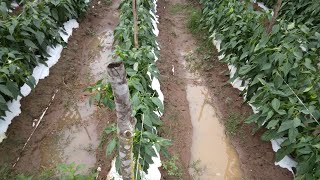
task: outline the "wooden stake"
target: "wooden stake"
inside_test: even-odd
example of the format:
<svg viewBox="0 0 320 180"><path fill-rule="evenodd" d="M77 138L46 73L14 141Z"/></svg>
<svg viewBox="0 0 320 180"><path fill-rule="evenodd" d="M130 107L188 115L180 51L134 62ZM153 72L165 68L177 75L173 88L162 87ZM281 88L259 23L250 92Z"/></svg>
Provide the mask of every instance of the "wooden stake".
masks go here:
<svg viewBox="0 0 320 180"><path fill-rule="evenodd" d="M137 5L136 0L132 0L133 13L134 21L134 47L137 48L139 47L138 42L138 22L137 9Z"/></svg>
<svg viewBox="0 0 320 180"><path fill-rule="evenodd" d="M274 9L274 13L272 19L269 24L267 30L267 32L269 35L272 30L272 28L278 16L278 14L281 8L282 2L282 0L278 0L276 5Z"/></svg>
<svg viewBox="0 0 320 180"><path fill-rule="evenodd" d="M126 77L126 73L125 68L123 62L113 62L107 65L107 72L109 76L109 81L112 87L116 107L117 123L117 132L119 140L119 149L120 165L120 169L122 176L124 180L132 180L134 175L133 170L134 167L132 150L133 144L133 136L135 125L136 124L135 119L132 115L132 109L130 99L129 90Z"/></svg>

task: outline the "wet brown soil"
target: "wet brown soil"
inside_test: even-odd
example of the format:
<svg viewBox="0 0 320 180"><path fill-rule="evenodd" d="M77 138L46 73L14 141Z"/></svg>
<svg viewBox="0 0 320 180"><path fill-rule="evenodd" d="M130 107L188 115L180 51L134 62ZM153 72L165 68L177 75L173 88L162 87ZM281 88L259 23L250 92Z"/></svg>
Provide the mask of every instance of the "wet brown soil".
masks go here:
<svg viewBox="0 0 320 180"><path fill-rule="evenodd" d="M119 4L119 0L113 0L112 4L108 5L101 1L94 0L90 4L88 11L85 16L79 21L80 27L74 31L69 40L68 46L63 50L62 55L58 63L50 69L50 76L40 82L28 97L23 98L21 102L22 106L22 114L14 119L7 133L7 139L0 145L0 164L10 166L15 162L17 157L21 157L14 169L17 173L22 173L37 174L46 169L52 168L61 163L68 164L74 162L77 164L86 164L86 167L80 171L87 172L98 167L103 168L100 177L106 177L110 167L112 156L105 158L105 147L108 140L101 141L101 136L104 128L115 120L115 114L104 108L99 108L95 105L91 106L87 103L90 96L91 95L83 91L86 87L95 83L97 79L102 78L106 61L110 55L113 38L112 33L118 22L118 14L117 9ZM49 103L52 96L57 90L59 90L55 98L44 117L40 125L36 131L23 152L20 151L33 129L32 125L35 119L39 119L40 116Z"/></svg>

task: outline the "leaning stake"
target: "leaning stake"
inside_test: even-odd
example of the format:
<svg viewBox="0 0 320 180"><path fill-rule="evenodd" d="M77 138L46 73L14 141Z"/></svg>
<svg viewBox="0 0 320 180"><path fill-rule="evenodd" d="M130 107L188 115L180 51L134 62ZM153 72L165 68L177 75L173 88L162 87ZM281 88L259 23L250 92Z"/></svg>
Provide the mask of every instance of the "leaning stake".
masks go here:
<svg viewBox="0 0 320 180"><path fill-rule="evenodd" d="M120 169L121 173L124 180L129 180L133 179L133 157L132 153L133 141L133 131L136 123L134 118L132 115L132 109L130 100L129 89L127 84L125 68L123 62L113 62L107 65L107 72L109 76L109 81L112 87L116 107L117 123L117 132L119 140L119 145Z"/></svg>

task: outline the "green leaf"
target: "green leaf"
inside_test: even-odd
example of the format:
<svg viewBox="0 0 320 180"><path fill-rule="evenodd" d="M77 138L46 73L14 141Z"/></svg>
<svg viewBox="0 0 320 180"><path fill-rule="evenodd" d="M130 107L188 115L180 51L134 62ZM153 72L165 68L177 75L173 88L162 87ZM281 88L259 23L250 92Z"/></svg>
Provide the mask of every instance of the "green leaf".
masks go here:
<svg viewBox="0 0 320 180"><path fill-rule="evenodd" d="M39 49L32 41L28 39L24 39L24 42L26 46L36 49Z"/></svg>
<svg viewBox="0 0 320 180"><path fill-rule="evenodd" d="M117 142L115 138L113 138L108 144L106 150L106 156L108 156L112 153L115 148L117 144Z"/></svg>
<svg viewBox="0 0 320 180"><path fill-rule="evenodd" d="M0 84L0 92L2 92L4 94L13 98L13 94L11 92L7 87L7 86Z"/></svg>
<svg viewBox="0 0 320 180"><path fill-rule="evenodd" d="M131 100L132 102L132 107L134 108L139 106L140 104L139 94L137 93L135 93L132 98Z"/></svg>
<svg viewBox="0 0 320 180"><path fill-rule="evenodd" d="M153 127L152 121L150 116L146 113L145 113L143 117L143 123L148 126L151 127Z"/></svg>
<svg viewBox="0 0 320 180"><path fill-rule="evenodd" d="M267 35L266 35L261 38L263 39L260 39L259 43L255 46L254 51L255 52L259 50L260 49L265 47L267 42L269 41L269 39Z"/></svg>
<svg viewBox="0 0 320 180"><path fill-rule="evenodd" d="M296 60L301 60L303 57L303 53L301 49L300 48L296 48L293 52L294 56L298 59Z"/></svg>
<svg viewBox="0 0 320 180"><path fill-rule="evenodd" d="M279 121L280 120L272 120L268 123L267 128L269 129L273 129L278 125Z"/></svg>
<svg viewBox="0 0 320 180"><path fill-rule="evenodd" d="M35 89L34 88L36 84L36 81L34 77L33 76L29 76L29 77L26 82L26 83L31 89Z"/></svg>
<svg viewBox="0 0 320 180"><path fill-rule="evenodd" d="M278 133L282 132L291 128L295 128L301 125L301 120L299 118L295 118L292 120L287 120L283 122L282 123L279 129L278 128Z"/></svg>
<svg viewBox="0 0 320 180"><path fill-rule="evenodd" d="M293 122L289 120L290 121L286 121L282 122L282 123L279 129L278 128L278 132L282 132L289 129L293 127Z"/></svg>
<svg viewBox="0 0 320 180"><path fill-rule="evenodd" d="M273 66L269 63L265 63L262 67L261 71L262 70L268 70Z"/></svg>
<svg viewBox="0 0 320 180"><path fill-rule="evenodd" d="M141 92L144 92L144 89L142 85L139 81L138 79L134 79L130 81L132 85L133 85L135 89Z"/></svg>
<svg viewBox="0 0 320 180"><path fill-rule="evenodd" d="M311 70L315 72L316 72L316 69L312 64L311 60L308 58L306 58L304 63L305 67L306 67Z"/></svg>
<svg viewBox="0 0 320 180"><path fill-rule="evenodd" d="M287 28L289 30L293 29L295 27L295 23L293 22L289 24Z"/></svg>
<svg viewBox="0 0 320 180"><path fill-rule="evenodd" d="M6 101L2 95L0 93L0 103L6 104Z"/></svg>
<svg viewBox="0 0 320 180"><path fill-rule="evenodd" d="M254 114L250 116L245 120L245 123L249 124L255 122L257 122L258 118L259 120L260 115L258 114Z"/></svg>
<svg viewBox="0 0 320 180"><path fill-rule="evenodd" d="M241 60L248 56L249 52L248 51L244 51L246 52L242 53L241 57L240 55L240 60Z"/></svg>
<svg viewBox="0 0 320 180"><path fill-rule="evenodd" d="M152 157L157 157L157 155L153 147L151 146L145 146L145 152Z"/></svg>
<svg viewBox="0 0 320 180"><path fill-rule="evenodd" d="M306 33L307 34L308 34L310 30L306 25L302 25L300 28L302 32Z"/></svg>
<svg viewBox="0 0 320 180"><path fill-rule="evenodd" d="M97 92L99 93L96 93L95 99L99 104L101 100L101 93Z"/></svg>
<svg viewBox="0 0 320 180"><path fill-rule="evenodd" d="M281 147L276 153L276 162L278 162L282 160L286 155L288 155L294 151L293 146L294 145L288 145L290 146Z"/></svg>
<svg viewBox="0 0 320 180"><path fill-rule="evenodd" d="M117 131L117 129L114 123L105 128L104 132L108 135L109 134Z"/></svg>
<svg viewBox="0 0 320 180"><path fill-rule="evenodd" d="M271 103L272 107L275 111L278 111L280 106L280 101L276 98L274 98Z"/></svg>
<svg viewBox="0 0 320 180"><path fill-rule="evenodd" d="M158 97L152 97L151 99L154 104L158 107L160 112L163 113L164 109L164 107L162 103Z"/></svg>
<svg viewBox="0 0 320 180"><path fill-rule="evenodd" d="M102 101L103 105L107 107L111 110L113 110L117 107L116 106L113 100L105 96Z"/></svg>
<svg viewBox="0 0 320 180"><path fill-rule="evenodd" d="M300 119L296 117L296 118L293 119L293 127L295 127L295 128L301 125L302 124Z"/></svg>
<svg viewBox="0 0 320 180"><path fill-rule="evenodd" d="M45 34L43 32L39 31L37 31L36 36L36 38L39 44L41 45L43 43L45 36Z"/></svg>
<svg viewBox="0 0 320 180"><path fill-rule="evenodd" d="M310 156L309 154L309 158L302 162L297 165L297 172L300 174L304 174L311 171L312 168L314 168L316 161L316 157L314 153L313 152Z"/></svg>
<svg viewBox="0 0 320 180"><path fill-rule="evenodd" d="M297 129L295 128L290 128L289 131L288 135L290 143L291 142L292 143L296 141L296 137L297 137L299 133Z"/></svg>
<svg viewBox="0 0 320 180"><path fill-rule="evenodd" d="M244 75L251 71L254 67L250 65L244 65L240 67L239 71L239 75Z"/></svg>
<svg viewBox="0 0 320 180"><path fill-rule="evenodd" d="M14 20L13 18L12 23L9 27L9 32L12 36L13 34L15 29L18 23L18 22L15 18Z"/></svg>

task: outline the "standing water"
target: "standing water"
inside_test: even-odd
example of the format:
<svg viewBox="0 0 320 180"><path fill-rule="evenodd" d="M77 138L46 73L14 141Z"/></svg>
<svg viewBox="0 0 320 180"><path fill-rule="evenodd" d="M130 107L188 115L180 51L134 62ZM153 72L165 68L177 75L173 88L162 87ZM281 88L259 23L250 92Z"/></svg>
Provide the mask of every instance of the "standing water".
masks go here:
<svg viewBox="0 0 320 180"><path fill-rule="evenodd" d="M189 84L187 87L187 98L189 102L189 106L192 124L193 126L193 132L191 156L190 174L194 177L205 180L218 179L241 179L242 176L238 160L238 155L229 143L224 131L224 127L220 123L214 108L209 104L210 98L208 91L205 86L200 86Z"/></svg>
<svg viewBox="0 0 320 180"><path fill-rule="evenodd" d="M44 140L40 145L41 153L41 161L40 165L44 167L53 167L60 163L67 164L74 163L78 165L82 164L85 165L79 172L88 173L94 166L96 162L96 150L99 145L99 136L97 133L97 127L98 121L96 117L97 107L89 105L89 98L87 97L65 107L62 114L59 118L59 126L57 132L51 137ZM105 77L106 64L111 61L113 34L112 30L107 30L92 39L88 45L89 49L90 71L90 75L95 81ZM60 111L55 113L60 115Z"/></svg>
<svg viewBox="0 0 320 180"><path fill-rule="evenodd" d="M189 172L193 179L210 180L241 180L243 176L240 166L238 155L234 148L233 148L225 134L224 127L220 122L215 108L211 104L211 97L206 86L199 85L202 80L194 74L189 73L185 74L188 79L187 90L187 99L189 103L189 110L193 128L193 132L191 152L191 161L189 168ZM185 58L188 53L182 51L181 56ZM182 64L186 67L187 66L185 60L182 60Z"/></svg>

